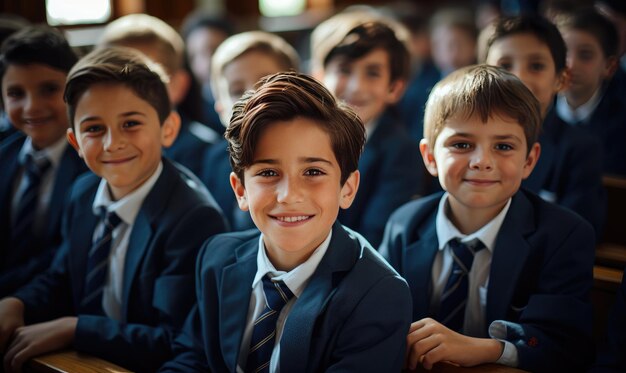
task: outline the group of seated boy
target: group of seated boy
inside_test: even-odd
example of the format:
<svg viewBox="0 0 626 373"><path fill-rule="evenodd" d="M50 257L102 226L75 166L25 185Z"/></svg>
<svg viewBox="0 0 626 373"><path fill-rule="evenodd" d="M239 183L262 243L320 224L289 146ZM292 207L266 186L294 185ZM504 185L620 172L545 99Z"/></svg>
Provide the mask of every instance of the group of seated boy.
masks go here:
<svg viewBox="0 0 626 373"><path fill-rule="evenodd" d="M594 86L593 105L602 108L613 86L602 83L614 72L613 64L589 83L587 74L565 64L590 47L579 34L606 21L598 14L575 15L561 30L543 18L524 15L498 19L486 44L486 64L473 64L448 73L433 86L423 109L423 138L413 138L397 106L411 81L410 57L402 25L372 12L343 12L319 24L311 36L312 56L310 75L298 72L299 54L281 37L255 30L227 37L212 54L210 70L211 98L224 130L199 123L183 108L193 80L185 68L184 42L174 29L154 17L133 14L110 23L92 52L79 59L58 30L34 25L11 35L0 47L0 72L3 109L16 131L0 141L0 354L5 372L19 372L33 357L67 348L88 353L137 372L393 372L445 362L468 367L492 362L534 372L626 370L624 335L613 332L597 358L591 330L594 250L604 222L606 200L600 177L625 165L613 162L624 150L606 144L625 131L623 121L604 128L574 124L568 118L593 115L593 107L576 111L574 102L587 106L583 92ZM626 331L624 289L618 298L613 324ZM580 89L556 98L569 84Z"/></svg>

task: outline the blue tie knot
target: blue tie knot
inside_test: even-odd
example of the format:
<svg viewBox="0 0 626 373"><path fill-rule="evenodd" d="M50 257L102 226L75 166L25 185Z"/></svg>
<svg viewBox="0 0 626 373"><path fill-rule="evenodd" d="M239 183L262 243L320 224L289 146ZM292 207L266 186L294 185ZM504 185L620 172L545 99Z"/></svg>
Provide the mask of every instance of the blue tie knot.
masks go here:
<svg viewBox="0 0 626 373"><path fill-rule="evenodd" d="M39 179L48 169L51 165L50 160L46 157L41 158L37 161L31 153L27 153L24 162L24 169L30 179L34 178Z"/></svg>
<svg viewBox="0 0 626 373"><path fill-rule="evenodd" d="M273 281L268 276L264 276L262 280L263 284L263 289L266 297L267 305L269 308L277 312L279 312L293 296L293 294L286 285L283 281Z"/></svg>

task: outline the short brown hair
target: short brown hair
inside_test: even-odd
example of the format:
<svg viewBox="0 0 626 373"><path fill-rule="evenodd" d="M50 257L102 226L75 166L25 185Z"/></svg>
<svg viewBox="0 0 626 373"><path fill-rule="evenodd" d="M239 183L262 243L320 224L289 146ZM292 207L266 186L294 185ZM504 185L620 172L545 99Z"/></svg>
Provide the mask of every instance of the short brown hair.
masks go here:
<svg viewBox="0 0 626 373"><path fill-rule="evenodd" d="M530 90L514 75L498 67L483 64L470 66L457 70L435 85L426 104L424 123L424 136L432 147L445 125L447 120L456 115L462 115L468 118L477 114L484 123L492 116L496 114L514 119L523 127L527 143L528 152L537 140L542 123L539 103Z"/></svg>
<svg viewBox="0 0 626 373"><path fill-rule="evenodd" d="M253 163L255 150L261 134L270 124L280 121L286 121L299 117L303 117L314 120L329 134L333 151L341 170L341 184L343 185L351 173L358 169L358 163L365 141L365 132L363 124L355 112L346 105L335 100L333 96L320 82L306 75L294 72L282 72L265 77L259 82L256 91L247 91L233 107L233 115L224 135L229 143L230 162L233 170L243 184L244 180L243 176L245 169Z"/></svg>
<svg viewBox="0 0 626 373"><path fill-rule="evenodd" d="M104 49L96 49L81 59L69 72L64 94L64 99L67 105L69 118L73 128L77 103L82 95L92 86L98 84L118 84L129 88L139 97L148 103L156 110L160 122L162 125L172 110L166 86L167 76L159 64L153 62L140 52L134 49L122 47L113 47Z"/></svg>
<svg viewBox="0 0 626 373"><path fill-rule="evenodd" d="M122 46L133 47L133 44L143 44L148 45L155 50L158 57L157 63L162 64L168 74L172 74L179 70L184 68L184 41L177 31L165 22L158 18L145 14L129 14L109 23L105 28L103 33L98 43L97 47Z"/></svg>

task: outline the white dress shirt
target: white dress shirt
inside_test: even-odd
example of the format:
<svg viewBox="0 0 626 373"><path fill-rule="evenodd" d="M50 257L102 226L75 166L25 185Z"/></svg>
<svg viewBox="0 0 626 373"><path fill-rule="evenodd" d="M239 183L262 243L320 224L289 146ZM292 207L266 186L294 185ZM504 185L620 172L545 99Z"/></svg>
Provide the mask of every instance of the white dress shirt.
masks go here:
<svg viewBox="0 0 626 373"><path fill-rule="evenodd" d="M603 93L603 88L599 87L589 100L578 108L574 109L569 105L565 96L561 94L557 97L556 108L557 114L562 120L571 125L575 125L586 124L602 99Z"/></svg>

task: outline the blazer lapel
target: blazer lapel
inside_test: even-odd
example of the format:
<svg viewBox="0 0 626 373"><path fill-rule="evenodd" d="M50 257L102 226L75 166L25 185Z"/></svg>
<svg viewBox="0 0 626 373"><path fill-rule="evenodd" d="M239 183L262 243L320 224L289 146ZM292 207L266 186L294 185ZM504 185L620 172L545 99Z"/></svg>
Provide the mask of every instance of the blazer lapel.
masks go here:
<svg viewBox="0 0 626 373"><path fill-rule="evenodd" d="M236 249L237 262L224 268L222 272L222 277L219 290L220 308L220 318L219 329L222 353L226 364L231 372L235 372L236 370L243 333L245 328L253 281L257 269L256 260L258 248L258 235L257 239L253 239Z"/></svg>
<svg viewBox="0 0 626 373"><path fill-rule="evenodd" d="M487 326L494 320L506 318L508 308L511 303L515 287L514 284L518 283L527 259L531 251L531 247L527 241L526 236L534 230L534 220L527 217L532 216L531 204L521 191L514 196L511 205L497 238L492 259L489 282L489 288L487 297L486 318Z"/></svg>
<svg viewBox="0 0 626 373"><path fill-rule="evenodd" d="M432 265L435 256L438 250L438 239L436 233L436 226L433 219L433 223L425 227L419 234L420 239L407 247L403 261L402 274L410 285L413 300L414 310L413 317L417 320L429 315L430 303L430 292Z"/></svg>
<svg viewBox="0 0 626 373"><path fill-rule="evenodd" d="M122 310L121 314L122 320L126 320L130 299L130 291L143 258L147 250L153 236L153 222L158 218L169 203L169 199L172 194L171 192L178 181L175 168L170 162L162 157L163 167L162 172L152 189L148 194L143 202L133 225L129 240L124 269L122 301Z"/></svg>
<svg viewBox="0 0 626 373"><path fill-rule="evenodd" d="M349 271L353 266L360 254L361 249L360 245L356 239L352 239L339 223L335 223L333 227L333 235L328 250L322 259L304 291L294 305L286 321L280 345L280 363L281 371L288 372L302 372L307 371L307 364L314 324L316 319L323 311L327 303L331 298L336 288L336 283L341 277L336 274Z"/></svg>

